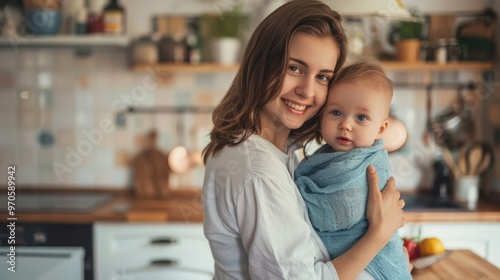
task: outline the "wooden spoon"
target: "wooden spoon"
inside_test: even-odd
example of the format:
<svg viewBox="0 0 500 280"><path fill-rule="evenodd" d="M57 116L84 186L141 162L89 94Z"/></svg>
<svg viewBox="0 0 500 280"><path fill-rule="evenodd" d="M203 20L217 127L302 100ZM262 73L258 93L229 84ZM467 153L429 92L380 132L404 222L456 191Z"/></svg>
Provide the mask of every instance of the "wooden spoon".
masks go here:
<svg viewBox="0 0 500 280"><path fill-rule="evenodd" d="M473 146L468 150L467 157L467 175L477 175L478 169L482 159L483 155L483 150L481 146Z"/></svg>
<svg viewBox="0 0 500 280"><path fill-rule="evenodd" d="M467 146L460 149L458 157L458 164L459 170L461 174L467 174L467 159L466 154L468 146L467 148Z"/></svg>
<svg viewBox="0 0 500 280"><path fill-rule="evenodd" d="M447 148L443 148L443 158L446 164L448 165L455 177L456 178L457 178L464 174L462 174L457 166L449 149Z"/></svg>
<svg viewBox="0 0 500 280"><path fill-rule="evenodd" d="M491 157L489 153L486 153L483 158L476 171L478 175L484 172L489 166L491 161Z"/></svg>

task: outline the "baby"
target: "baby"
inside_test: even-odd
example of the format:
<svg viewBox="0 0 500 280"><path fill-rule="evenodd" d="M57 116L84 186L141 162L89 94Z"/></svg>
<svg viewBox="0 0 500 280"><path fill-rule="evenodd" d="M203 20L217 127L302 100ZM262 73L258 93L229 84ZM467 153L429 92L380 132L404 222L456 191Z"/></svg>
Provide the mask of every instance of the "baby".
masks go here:
<svg viewBox="0 0 500 280"><path fill-rule="evenodd" d="M319 137L327 143L301 162L295 173L295 181L307 205L312 224L328 250L332 259L339 256L353 245L367 231L368 223L365 215L368 192L366 169L371 164L375 166L379 180L379 186L384 186L391 175L391 170L387 151L383 149L383 141L382 137L388 126L389 111L393 93L392 84L380 66L372 62L358 62L342 69L333 81L328 98L321 114ZM390 241L379 253L365 269L377 279L413 279L407 269L408 259L404 253L402 241L396 232Z"/></svg>

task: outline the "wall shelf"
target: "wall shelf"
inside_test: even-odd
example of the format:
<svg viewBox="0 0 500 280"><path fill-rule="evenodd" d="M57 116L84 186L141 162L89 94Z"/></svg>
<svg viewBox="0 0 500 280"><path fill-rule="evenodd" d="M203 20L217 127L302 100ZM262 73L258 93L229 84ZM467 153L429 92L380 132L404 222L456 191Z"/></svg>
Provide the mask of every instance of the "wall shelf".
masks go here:
<svg viewBox="0 0 500 280"><path fill-rule="evenodd" d="M417 62L411 63L395 61L384 61L380 62L386 71L461 71L465 70L474 71L493 71L494 67L493 62L485 62L469 61L453 62L445 64L440 64L433 62ZM237 71L239 65L236 64L232 65L221 65L213 63L202 63L197 65L166 63L159 63L161 64L147 65L134 65L131 70L140 72L150 70L161 72L226 72Z"/></svg>
<svg viewBox="0 0 500 280"><path fill-rule="evenodd" d="M9 38L4 37L0 38L0 47L4 48L39 47L127 47L131 40L125 36L97 35L66 35L44 36L38 36L28 35L26 36L21 36Z"/></svg>
<svg viewBox="0 0 500 280"><path fill-rule="evenodd" d="M443 64L439 64L435 62L414 62L410 63L397 61L385 61L381 63L386 71L462 71L466 70L471 71L493 71L494 67L493 62L466 61L454 62Z"/></svg>
<svg viewBox="0 0 500 280"><path fill-rule="evenodd" d="M142 71L152 70L156 72L192 72L190 73L197 72L230 72L237 71L239 66L238 64L230 65L224 65L212 63L202 63L194 65L190 64L159 63L161 64L147 65L149 64L134 65L132 68L133 71L137 71L141 72Z"/></svg>

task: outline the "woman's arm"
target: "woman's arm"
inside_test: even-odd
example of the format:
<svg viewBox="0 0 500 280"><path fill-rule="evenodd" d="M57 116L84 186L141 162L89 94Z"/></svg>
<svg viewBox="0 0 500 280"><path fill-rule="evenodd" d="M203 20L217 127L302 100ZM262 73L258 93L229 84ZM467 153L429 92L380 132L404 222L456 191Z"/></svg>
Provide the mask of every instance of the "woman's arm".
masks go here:
<svg viewBox="0 0 500 280"><path fill-rule="evenodd" d="M402 209L404 206L404 201L400 199L400 193L395 188L395 183L393 178L389 179L385 187L382 191L379 190L377 173L373 166L369 166L367 170L369 190L367 209L367 217L369 224L368 230L362 238L352 247L347 251L338 257L332 260L340 279L355 279L389 241L395 232L404 225L404 212Z"/></svg>

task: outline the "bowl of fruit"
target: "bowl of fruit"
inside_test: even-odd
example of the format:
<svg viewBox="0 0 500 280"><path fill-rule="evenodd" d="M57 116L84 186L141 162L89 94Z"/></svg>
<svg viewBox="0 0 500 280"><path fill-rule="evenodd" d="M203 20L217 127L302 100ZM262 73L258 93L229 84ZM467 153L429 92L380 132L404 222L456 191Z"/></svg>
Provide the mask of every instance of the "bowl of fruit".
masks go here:
<svg viewBox="0 0 500 280"><path fill-rule="evenodd" d="M407 249L409 256L410 261L415 269L421 269L429 266L448 256L452 251L446 250L441 240L435 237L430 237L421 239L419 238L412 238L404 237L403 240L403 246Z"/></svg>

